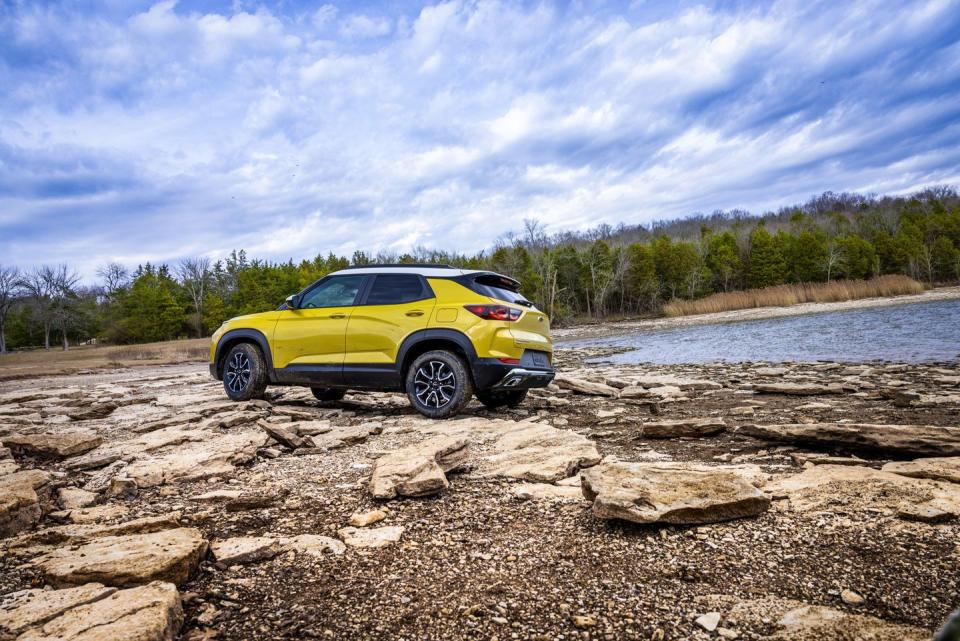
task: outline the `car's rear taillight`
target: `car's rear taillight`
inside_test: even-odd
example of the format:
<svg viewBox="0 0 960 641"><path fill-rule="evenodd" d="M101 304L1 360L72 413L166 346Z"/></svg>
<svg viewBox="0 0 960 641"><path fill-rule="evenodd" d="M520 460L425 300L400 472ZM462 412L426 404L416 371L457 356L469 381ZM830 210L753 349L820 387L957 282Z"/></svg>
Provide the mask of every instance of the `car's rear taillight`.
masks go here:
<svg viewBox="0 0 960 641"><path fill-rule="evenodd" d="M522 314L521 310L501 305L465 305L464 308L483 319L488 320L511 321L517 321Z"/></svg>

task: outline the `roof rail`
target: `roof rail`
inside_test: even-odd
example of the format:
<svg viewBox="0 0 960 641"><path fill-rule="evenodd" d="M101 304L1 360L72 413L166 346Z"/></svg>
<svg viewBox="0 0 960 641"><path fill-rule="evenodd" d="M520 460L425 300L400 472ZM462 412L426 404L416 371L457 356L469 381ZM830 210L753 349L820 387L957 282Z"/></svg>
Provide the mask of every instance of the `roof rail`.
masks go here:
<svg viewBox="0 0 960 641"><path fill-rule="evenodd" d="M341 269L353 269L386 268L424 268L447 269L457 269L449 264L420 263L373 263L369 264L350 265Z"/></svg>

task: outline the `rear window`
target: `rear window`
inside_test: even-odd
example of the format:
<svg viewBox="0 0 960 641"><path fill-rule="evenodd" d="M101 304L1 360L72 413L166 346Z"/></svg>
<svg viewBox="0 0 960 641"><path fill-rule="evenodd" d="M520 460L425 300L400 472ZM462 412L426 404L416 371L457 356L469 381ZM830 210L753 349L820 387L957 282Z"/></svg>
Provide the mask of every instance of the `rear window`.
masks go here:
<svg viewBox="0 0 960 641"><path fill-rule="evenodd" d="M474 278L470 284L470 288L477 293L505 302L527 306L532 306L532 303L528 300L516 289L516 285L511 280L493 275L482 275Z"/></svg>
<svg viewBox="0 0 960 641"><path fill-rule="evenodd" d="M416 275L406 274L391 274L387 275L377 275L367 297L366 304L371 305L381 305L396 304L421 300L429 297L420 277Z"/></svg>

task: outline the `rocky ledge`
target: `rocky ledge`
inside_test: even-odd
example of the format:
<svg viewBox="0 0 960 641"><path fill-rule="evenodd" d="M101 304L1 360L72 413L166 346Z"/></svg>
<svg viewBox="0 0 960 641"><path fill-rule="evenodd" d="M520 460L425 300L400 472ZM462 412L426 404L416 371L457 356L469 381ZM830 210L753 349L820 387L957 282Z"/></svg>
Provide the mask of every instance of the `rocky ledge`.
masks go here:
<svg viewBox="0 0 960 641"><path fill-rule="evenodd" d="M957 605L960 525L960 370L955 363L938 365L809 363L678 366L620 366L586 361L601 351L559 350L557 383L531 393L522 407L491 412L475 403L453 421L429 421L412 412L400 394L352 393L338 403L318 403L307 390L275 388L262 400L233 404L199 366L174 366L111 371L76 378L41 378L0 385L0 639L171 640L444 638L449 639L927 639Z"/></svg>

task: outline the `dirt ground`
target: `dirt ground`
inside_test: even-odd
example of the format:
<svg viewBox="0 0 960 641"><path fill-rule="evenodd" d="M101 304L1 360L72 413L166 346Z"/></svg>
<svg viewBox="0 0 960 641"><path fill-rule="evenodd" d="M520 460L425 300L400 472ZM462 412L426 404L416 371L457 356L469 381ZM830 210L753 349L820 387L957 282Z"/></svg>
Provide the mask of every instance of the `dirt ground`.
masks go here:
<svg viewBox="0 0 960 641"><path fill-rule="evenodd" d="M777 482L831 468L877 470L888 462L918 458L900 445L769 440L748 436L739 429L749 425L867 423L942 427L949 448L960 424L960 369L955 362L932 365L763 364L676 366L585 365L585 358L601 351L559 350L557 368L571 379L603 385L602 393L580 393L566 384L532 392L520 408L491 411L474 402L465 413L474 425L541 425L588 440L604 460L758 466L769 507L755 516L695 525L641 524L598 517L580 492L545 499L519 490L533 480L483 472L490 441L471 443L472 459L446 474L449 486L429 496L374 500L369 485L372 471L386 454L454 429L458 423L420 420L399 394L353 393L338 403L320 403L304 389L269 388L267 403L232 407L201 364L159 365L0 382L0 442L21 434L95 433L103 441L92 451L51 459L12 447L14 466L47 472L50 480L38 494L43 516L5 540L0 568L0 595L51 584L50 571L36 563L49 549L24 540L42 530L88 522L101 526L179 511L180 526L199 529L206 541L315 534L340 540L353 514L381 509L386 517L372 528L403 527L399 540L377 548L347 546L338 553L311 555L284 546L257 560L225 564L209 552L179 585L184 617L178 639L294 639L891 639L928 637L960 604L960 482L925 481L944 509L943 523L918 522L903 514L904 504L927 500L893 474L881 481L864 476L801 489L783 489ZM117 447L114 478L134 479L96 492L92 507L65 509L56 501L63 489L88 485ZM683 419L722 421L724 430L707 436L643 437L643 425ZM839 612L806 627L785 625L782 611L813 605ZM265 436L261 423L288 427L313 441L294 447ZM765 383L824 386L823 393L759 392ZM238 432L262 440L234 449L217 441ZM580 487L576 478L532 486ZM67 413L72 408L99 410L97 417ZM719 627L700 617L714 611L721 617ZM165 439L172 429L187 433L187 440ZM185 464L175 456L178 451L196 459Z"/></svg>

